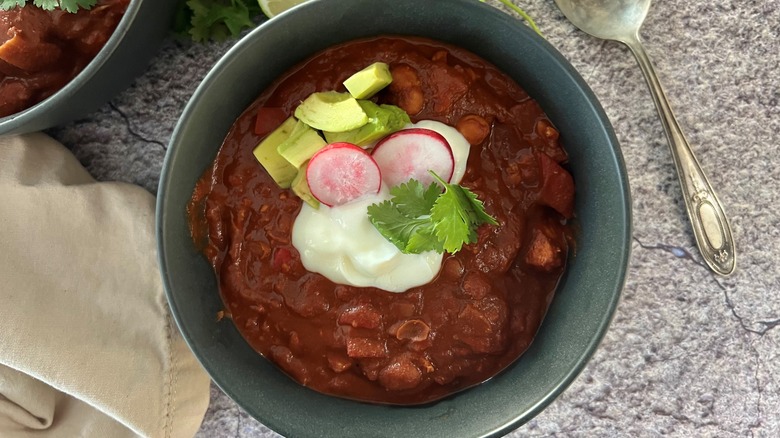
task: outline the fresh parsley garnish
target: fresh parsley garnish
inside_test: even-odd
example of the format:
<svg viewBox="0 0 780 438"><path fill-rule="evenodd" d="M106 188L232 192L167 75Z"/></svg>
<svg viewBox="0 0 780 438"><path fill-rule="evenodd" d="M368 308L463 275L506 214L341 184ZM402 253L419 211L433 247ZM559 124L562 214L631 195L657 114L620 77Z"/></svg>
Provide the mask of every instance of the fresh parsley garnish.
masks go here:
<svg viewBox="0 0 780 438"><path fill-rule="evenodd" d="M484 223L498 225L497 221L485 211L483 204L472 191L462 186L447 183L432 171L430 172L438 182L431 183L426 189L419 181L413 179L390 189L391 199L368 207L369 220L384 237L405 253L419 253L431 251L455 253L461 249L462 245L477 242L477 228Z"/></svg>
<svg viewBox="0 0 780 438"><path fill-rule="evenodd" d="M50 11L58 8L71 13L75 13L80 8L85 9L89 9L97 3L97 0L14 0L0 0L0 10L10 10L17 6L24 7L28 2L44 10Z"/></svg>
<svg viewBox="0 0 780 438"><path fill-rule="evenodd" d="M231 37L237 37L245 29L255 27L257 23L252 19L262 14L257 0L180 0L174 23L174 29L178 34L187 35L197 42L204 42L210 40L221 41Z"/></svg>

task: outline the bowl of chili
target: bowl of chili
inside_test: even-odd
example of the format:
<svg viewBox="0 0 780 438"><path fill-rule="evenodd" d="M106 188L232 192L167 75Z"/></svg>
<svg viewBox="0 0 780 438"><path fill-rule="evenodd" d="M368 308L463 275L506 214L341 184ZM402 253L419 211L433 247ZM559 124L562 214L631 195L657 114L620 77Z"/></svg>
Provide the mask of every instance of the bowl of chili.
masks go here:
<svg viewBox="0 0 780 438"><path fill-rule="evenodd" d="M23 6L0 12L0 110L0 134L15 134L37 131L71 121L95 109L130 84L133 79L145 69L155 50L170 29L176 2L171 0L159 1L129 0L100 0L92 7L71 12L60 9L45 11L29 1Z"/></svg>
<svg viewBox="0 0 780 438"><path fill-rule="evenodd" d="M239 42L209 73L187 106L173 134L163 168L157 206L158 249L163 282L174 317L190 347L217 384L251 415L284 436L499 436L525 423L558 396L579 374L605 334L620 297L630 254L631 215L629 187L617 140L599 102L573 67L548 43L514 19L486 5L466 0L449 1L446 8L435 2L340 0L335 8L327 1L311 2L266 23ZM276 275L299 262L285 238L264 249L268 239L253 241L242 236L258 234L261 223L241 219L276 209L296 211L302 207L289 193L256 182L252 151L258 140L256 117L262 107L280 107L286 117L307 93L336 87L345 74L375 58L365 54L374 50L393 67L402 64L420 72L416 59L445 60L453 75L423 78L418 82L439 89L437 102L416 110L412 92L391 90L379 100L398 105L418 119L436 119L454 125L474 115L438 103L457 94L471 105L477 96L505 86L504 74L523 90L506 93L514 99L503 116L490 117L490 134L473 143L521 141L509 134L496 132L514 117L530 134L521 140L537 144L531 173L544 173L548 161L561 162L576 184L572 210L546 200L552 218L570 218L568 259L553 283L554 295L542 295L540 326L531 328L532 344L507 362L496 359L490 344L443 331L440 338L458 339L466 357L480 351L479 361L496 364L489 376L480 375L479 367L467 368L478 382L459 375L463 385L436 395L410 396L409 382L422 382L415 371L386 375L383 371L409 370L407 361L361 360L372 350L358 343L352 356L347 332L347 363L316 349L322 329L266 330L276 337L288 335L285 345L264 345L246 334L264 322L243 311L254 305L254 316L268 312L269 302L240 301L257 293L246 282L232 295L224 293L236 265L212 263L248 246L272 255L254 262L248 252L244 263L271 266L250 276L277 286L278 305L296 318L326 319L330 330L362 331L374 326L370 311L352 319L329 313L337 298L355 305L369 303L380 320L420 309L414 297L411 308L377 290L331 286L325 293L308 285L329 283L308 272L301 281ZM446 264L434 283L460 290L452 295L438 295L428 301L476 300L467 267L502 258L482 247L459 259L454 270ZM511 163L480 155L481 175L464 176L464 185L480 193L480 183L492 187L512 182ZM547 266L532 256L532 233L505 239L522 241L509 263ZM194 204L216 217L211 231L192 226ZM297 368L299 350L316 350L326 365ZM340 380L330 372L360 366L366 381ZM488 207L504 224L511 220L513 200L503 211L485 194ZM347 382L341 386L317 386L314 374L327 367L328 382ZM461 308L456 314L486 319L485 307ZM380 328L400 340L402 328L389 322ZM437 319L420 311L411 327ZM521 285L507 280L511 286L501 295L522 294ZM550 144L541 139L549 127L557 134ZM232 200L217 193L229 193L239 186L241 195ZM198 205L207 191L217 203ZM290 222L281 212L266 222ZM285 81L300 76L311 78L309 84ZM491 155L514 154L512 144ZM460 74L469 87L460 86L451 78ZM451 384L446 375L438 374L437 384ZM376 383L369 392L353 389ZM287 323L266 319L268 327ZM460 349L452 347L447 354L458 357ZM425 337L439 329L426 326ZM565 147L565 158L559 156L558 145ZM432 368L441 366L433 355ZM419 295L438 293L421 289ZM519 317L511 326L524 324ZM230 202L236 209L223 209Z"/></svg>

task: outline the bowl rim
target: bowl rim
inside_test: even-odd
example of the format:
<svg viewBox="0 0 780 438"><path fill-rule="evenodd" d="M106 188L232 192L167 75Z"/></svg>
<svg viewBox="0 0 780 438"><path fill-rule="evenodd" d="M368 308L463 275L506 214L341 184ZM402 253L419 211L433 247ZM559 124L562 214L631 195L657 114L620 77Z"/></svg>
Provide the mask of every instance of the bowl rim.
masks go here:
<svg viewBox="0 0 780 438"><path fill-rule="evenodd" d="M492 14L493 18L510 22L526 37L552 57L557 67L566 73L586 97L592 111L603 124L612 149L620 183L620 198L623 208L619 220L622 225L619 238L623 245L615 250L619 255L620 262L614 274L617 280L603 314L599 320L596 333L582 349L573 366L547 393L532 406L513 417L505 419L504 423L483 432L481 436L499 436L515 429L538 414L565 390L583 370L602 341L613 318L621 297L627 278L631 253L632 217L630 188L625 165L618 141L611 124L598 99L576 70L552 45L525 26L522 22L490 5L464 0L450 0L454 3L469 4L469 7L482 8L481 13ZM289 425L262 417L256 406L248 406L236 398L236 392L200 357L203 352L191 334L185 321L181 320L181 313L168 276L168 264L164 222L166 195L171 183L171 163L178 152L178 141L186 124L213 82L256 40L277 27L282 28L295 20L296 15L292 10L270 20L251 32L228 51L209 72L197 88L181 115L172 134L161 173L157 202L156 230L158 243L158 256L163 285L174 318L190 348L220 389L250 414L275 431L287 435L293 432ZM304 11L315 8L324 0L315 0L296 7L294 11Z"/></svg>
<svg viewBox="0 0 780 438"><path fill-rule="evenodd" d="M106 63L117 49L124 37L130 29L144 0L130 0L126 10L110 37L94 58L73 78L64 86L43 100L19 112L0 118L0 134L14 130L34 120L41 115L55 109L61 99L68 99L86 86L89 82Z"/></svg>

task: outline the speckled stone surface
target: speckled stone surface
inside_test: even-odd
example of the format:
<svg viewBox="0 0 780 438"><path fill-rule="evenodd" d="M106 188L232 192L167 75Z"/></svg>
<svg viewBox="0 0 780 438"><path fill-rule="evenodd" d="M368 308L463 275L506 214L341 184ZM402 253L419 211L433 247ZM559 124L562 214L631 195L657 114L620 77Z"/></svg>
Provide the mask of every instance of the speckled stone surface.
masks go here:
<svg viewBox="0 0 780 438"><path fill-rule="evenodd" d="M715 276L706 269L695 247L665 138L640 71L628 50L618 43L599 41L575 29L556 8L552 0L514 0L536 19L548 40L574 64L598 96L611 119L623 149L631 183L634 213L634 235L632 261L623 299L604 342L587 367L569 389L536 418L508 436L668 436L780 437L780 248L780 74L780 2L773 0L655 0L642 30L643 39L680 122L727 210L736 239L738 271L728 279ZM66 144L98 179L133 182L155 193L166 145L177 118L200 79L231 44L190 45L169 39L146 73L127 90L89 117L48 132ZM278 436L246 414L214 386L211 405L197 437L271 437ZM498 1L488 1L508 12Z"/></svg>

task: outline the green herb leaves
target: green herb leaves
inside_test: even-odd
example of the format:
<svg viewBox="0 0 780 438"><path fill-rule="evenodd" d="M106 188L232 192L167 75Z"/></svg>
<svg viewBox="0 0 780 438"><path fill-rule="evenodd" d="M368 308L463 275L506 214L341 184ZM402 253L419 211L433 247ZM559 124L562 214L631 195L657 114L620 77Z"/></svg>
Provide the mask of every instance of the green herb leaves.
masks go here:
<svg viewBox="0 0 780 438"><path fill-rule="evenodd" d="M8 10L12 9L17 6L23 7L25 5L26 1L27 0L0 0L0 10Z"/></svg>
<svg viewBox="0 0 780 438"><path fill-rule="evenodd" d="M433 223L430 218L431 211L441 193L440 188L435 184L431 184L426 190L418 180L413 179L408 182L392 188L389 193L394 196L391 200L369 206L368 211L369 219L377 230L389 241L405 253L418 253L430 250L443 251L443 247L435 234Z"/></svg>
<svg viewBox="0 0 780 438"><path fill-rule="evenodd" d="M0 10L9 10L17 6L24 7L26 2L29 2L36 6L48 11L58 8L71 13L75 13L80 8L89 9L97 3L97 0L34 0L30 2L30 0L0 0Z"/></svg>
<svg viewBox="0 0 780 438"><path fill-rule="evenodd" d="M220 41L232 37L237 37L244 28L252 28L257 25L252 19L262 13L256 0L180 0L179 8L175 19L174 28L178 33L189 35L195 42L204 42L210 40Z"/></svg>
<svg viewBox="0 0 780 438"><path fill-rule="evenodd" d="M452 253L459 251L464 244L473 243L477 240L476 228L485 223L497 225L497 221L485 212L483 203L468 189L459 185L445 183L436 173L430 172L444 188L443 194L440 186L435 183L426 188L415 179L390 189L393 199L368 206L369 220L384 237L405 253L419 253L433 250L441 253L445 251Z"/></svg>

